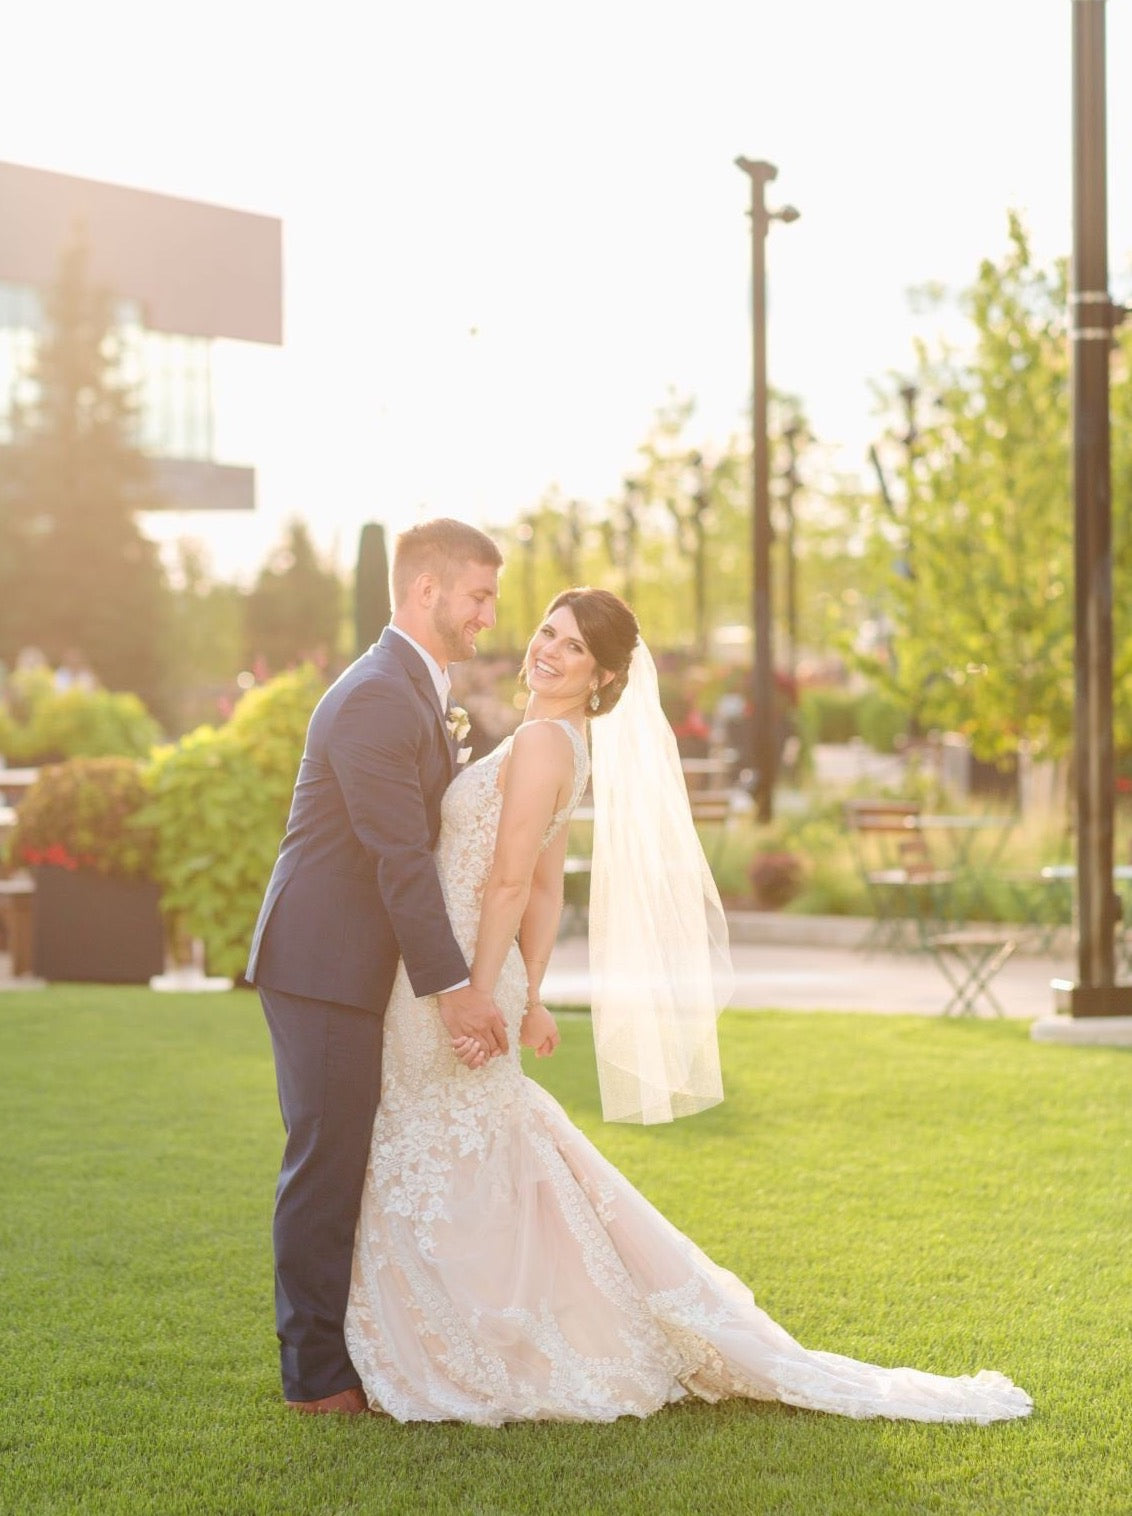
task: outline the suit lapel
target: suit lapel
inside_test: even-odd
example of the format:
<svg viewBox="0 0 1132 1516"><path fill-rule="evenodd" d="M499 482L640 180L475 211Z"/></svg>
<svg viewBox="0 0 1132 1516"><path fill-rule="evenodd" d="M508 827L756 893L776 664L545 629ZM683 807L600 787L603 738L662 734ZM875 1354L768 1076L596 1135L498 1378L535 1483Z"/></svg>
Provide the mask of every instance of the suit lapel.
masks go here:
<svg viewBox="0 0 1132 1516"><path fill-rule="evenodd" d="M419 696L432 712L438 723L449 761L450 778L456 767L456 746L447 729L446 712L442 709L434 682L428 668L413 646L394 630L387 628L382 633L376 646L393 654L406 670L413 681Z"/></svg>

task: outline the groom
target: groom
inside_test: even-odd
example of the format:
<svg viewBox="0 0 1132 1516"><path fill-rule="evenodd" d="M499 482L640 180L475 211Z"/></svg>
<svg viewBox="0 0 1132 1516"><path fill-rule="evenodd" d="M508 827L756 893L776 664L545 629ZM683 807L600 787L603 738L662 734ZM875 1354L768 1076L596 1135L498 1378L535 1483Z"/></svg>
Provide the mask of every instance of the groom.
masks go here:
<svg viewBox="0 0 1132 1516"><path fill-rule="evenodd" d="M476 635L494 625L501 554L489 537L462 522L438 518L407 530L396 541L391 572L394 614L378 642L352 664L322 697L311 718L286 830L254 932L246 978L257 985L271 1034L286 1141L274 1212L276 1322L285 1399L303 1412L362 1412L367 1405L343 1338L355 1226L380 1088L383 1018L400 958L416 997L436 996L449 1034L474 1038L486 1056L507 1049L505 1026L491 998L469 986L467 963L451 931L433 857L442 796L456 769L453 723L446 720L449 663L474 657Z"/></svg>

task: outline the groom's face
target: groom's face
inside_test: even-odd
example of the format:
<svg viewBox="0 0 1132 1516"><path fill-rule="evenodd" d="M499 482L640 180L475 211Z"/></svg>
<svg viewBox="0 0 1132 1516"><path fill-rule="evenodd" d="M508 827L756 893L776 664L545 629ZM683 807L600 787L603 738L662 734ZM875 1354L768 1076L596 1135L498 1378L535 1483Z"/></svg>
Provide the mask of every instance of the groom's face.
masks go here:
<svg viewBox="0 0 1132 1516"><path fill-rule="evenodd" d="M481 631L489 629L495 625L498 588L498 569L492 565L469 563L442 582L432 607L432 627L448 662L463 661L474 657L476 652L475 639Z"/></svg>

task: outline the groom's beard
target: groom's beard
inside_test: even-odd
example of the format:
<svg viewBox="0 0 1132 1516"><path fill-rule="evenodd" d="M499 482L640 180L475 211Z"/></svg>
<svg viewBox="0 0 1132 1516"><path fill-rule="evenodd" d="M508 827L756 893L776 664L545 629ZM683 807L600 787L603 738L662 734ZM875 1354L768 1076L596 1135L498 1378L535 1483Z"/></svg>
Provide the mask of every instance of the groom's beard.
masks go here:
<svg viewBox="0 0 1132 1516"><path fill-rule="evenodd" d="M459 623L451 616L447 600L442 593L438 599L433 612L433 627L444 649L447 661L454 662L465 661L476 656L474 633L468 632L466 623Z"/></svg>

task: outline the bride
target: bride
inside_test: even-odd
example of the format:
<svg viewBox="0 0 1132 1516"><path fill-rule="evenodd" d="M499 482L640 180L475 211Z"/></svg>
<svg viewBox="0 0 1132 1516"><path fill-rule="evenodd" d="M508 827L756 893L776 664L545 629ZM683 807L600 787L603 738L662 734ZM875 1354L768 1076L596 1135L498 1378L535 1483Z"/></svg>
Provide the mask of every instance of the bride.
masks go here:
<svg viewBox="0 0 1132 1516"><path fill-rule="evenodd" d="M507 1022L511 1051L492 1058L470 1038L449 1039L433 1002L416 1000L401 967L386 1015L382 1087L356 1235L345 1339L370 1404L401 1421L450 1420L494 1426L533 1419L600 1421L647 1414L682 1398L748 1397L856 1417L985 1422L1028 1415L1030 1397L997 1372L950 1378L906 1368L887 1369L804 1348L757 1306L749 1290L667 1222L576 1129L554 1099L520 1070L518 1043L545 1057L557 1047L558 1031L538 992L559 922L568 820L589 780L586 728L592 717L595 821L591 921L594 1036L606 1119L657 1121L700 1110L722 1098L714 1016L729 993L722 911L690 818L672 734L661 713L654 666L629 608L606 590L571 589L556 597L526 651L523 672L530 698L515 736L457 776L445 795L437 860L448 911L476 987L493 996Z"/></svg>

